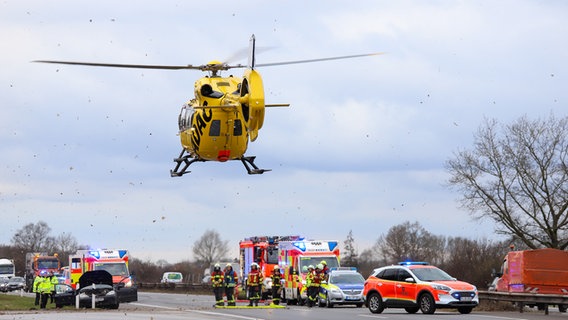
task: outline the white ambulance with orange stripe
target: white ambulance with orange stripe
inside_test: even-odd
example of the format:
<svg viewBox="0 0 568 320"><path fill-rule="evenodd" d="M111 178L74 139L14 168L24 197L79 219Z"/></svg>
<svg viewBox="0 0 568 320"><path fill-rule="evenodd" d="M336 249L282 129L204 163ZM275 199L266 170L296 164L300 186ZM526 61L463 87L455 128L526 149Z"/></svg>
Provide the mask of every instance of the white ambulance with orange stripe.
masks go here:
<svg viewBox="0 0 568 320"><path fill-rule="evenodd" d="M299 239L294 241L282 241L278 243L279 261L279 266L284 272L284 283L283 298L286 299L288 304L292 304L296 303L303 304L307 298L305 285L308 266L315 266L325 260L328 269L340 267L340 259L339 242L335 240L311 240Z"/></svg>

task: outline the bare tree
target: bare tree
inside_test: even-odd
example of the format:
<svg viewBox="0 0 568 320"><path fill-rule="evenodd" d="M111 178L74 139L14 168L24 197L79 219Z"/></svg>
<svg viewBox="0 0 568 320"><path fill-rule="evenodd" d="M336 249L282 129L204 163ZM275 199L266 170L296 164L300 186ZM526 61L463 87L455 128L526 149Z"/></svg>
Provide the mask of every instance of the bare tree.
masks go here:
<svg viewBox="0 0 568 320"><path fill-rule="evenodd" d="M446 167L450 174L449 185L462 193L461 203L475 218L489 218L496 222L496 233L514 236L531 248L548 247L562 249L568 248L568 117L557 119L552 115L546 120L536 120L532 121L523 116L511 125L501 125L495 120L485 120L474 137L474 146L472 150L462 150L454 153L454 157L446 162Z"/></svg>
<svg viewBox="0 0 568 320"><path fill-rule="evenodd" d="M202 262L206 266L210 265L213 262L219 261L224 259L229 251L228 242L227 240L223 241L220 237L219 233L213 230L206 230L204 234L194 244L192 250L195 257L198 261Z"/></svg>
<svg viewBox="0 0 568 320"><path fill-rule="evenodd" d="M358 257L357 249L355 247L355 241L353 237L352 230L350 230L345 241L344 242L344 253L342 259L342 264L348 266L352 266L357 267L358 265L357 257Z"/></svg>
<svg viewBox="0 0 568 320"><path fill-rule="evenodd" d="M435 264L440 264L443 260L443 255L445 243L445 238L440 236L436 236L427 231L417 222L412 223L408 222L391 227L386 235L381 235L377 240L375 246L378 255L384 259L387 263L396 263L402 261L409 260L418 261L423 260Z"/></svg>
<svg viewBox="0 0 568 320"><path fill-rule="evenodd" d="M46 222L42 221L35 223L29 223L16 232L11 239L12 245L22 250L22 252L35 252L52 250L55 241L53 237L49 236L51 229Z"/></svg>
<svg viewBox="0 0 568 320"><path fill-rule="evenodd" d="M498 270L503 260L503 258L509 249L508 241L500 242L494 242L486 239L474 240L467 239L460 237L448 238L447 245L448 258L440 267L453 276L459 279L472 283L481 288L487 288L492 279L491 274L491 270Z"/></svg>
<svg viewBox="0 0 568 320"><path fill-rule="evenodd" d="M68 265L69 261L69 256L75 253L79 249L87 249L89 246L80 246L77 241L75 237L69 233L62 232L64 233L58 235L55 239L54 247L53 252L58 252L60 260L63 266Z"/></svg>

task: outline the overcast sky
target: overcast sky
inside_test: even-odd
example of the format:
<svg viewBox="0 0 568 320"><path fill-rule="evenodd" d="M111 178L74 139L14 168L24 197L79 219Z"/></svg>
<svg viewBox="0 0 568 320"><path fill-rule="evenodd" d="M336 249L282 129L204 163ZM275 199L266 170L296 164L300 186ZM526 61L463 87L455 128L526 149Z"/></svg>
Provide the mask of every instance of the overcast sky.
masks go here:
<svg viewBox="0 0 568 320"><path fill-rule="evenodd" d="M25 224L45 220L52 229L52 236L67 232L94 248L126 248L135 258L177 262L191 257L191 246L208 229L215 229L236 250L239 239L249 236L298 234L311 238L344 240L351 229L360 252L368 247L393 225L416 221L436 235L494 238L492 221L476 221L458 205L459 194L445 187L448 176L443 164L460 148L472 148L472 137L484 118L495 118L506 124L524 115L534 118L568 114L568 4L564 1L355 1L214 1L49 1L5 0L0 2L0 158L0 216L2 220L1 244L9 244L13 234ZM212 60L224 61L245 48L252 33L256 34L257 46L270 48L257 56L257 63L265 63L385 51L381 56L318 63L261 68L267 103L291 103L290 108L270 108L258 139L249 145L248 155L257 155L256 164L274 171L249 177L240 162L192 164L192 174L172 179L168 173L181 150L176 119L181 105L193 97L193 82L204 74L198 71L138 70L38 64L29 61L42 59L144 64L202 64ZM224 73L241 76L242 69Z"/></svg>

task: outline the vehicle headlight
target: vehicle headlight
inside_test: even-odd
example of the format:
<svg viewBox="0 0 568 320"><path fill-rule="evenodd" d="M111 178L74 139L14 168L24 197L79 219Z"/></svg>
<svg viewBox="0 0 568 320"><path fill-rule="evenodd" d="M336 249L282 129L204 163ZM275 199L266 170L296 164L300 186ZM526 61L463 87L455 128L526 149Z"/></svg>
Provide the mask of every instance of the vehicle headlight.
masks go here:
<svg viewBox="0 0 568 320"><path fill-rule="evenodd" d="M333 288L329 290L331 293L336 294L341 294L341 290L334 288Z"/></svg>
<svg viewBox="0 0 568 320"><path fill-rule="evenodd" d="M445 285L439 284L431 284L432 287L437 290L444 291L450 291L453 290L449 287Z"/></svg>

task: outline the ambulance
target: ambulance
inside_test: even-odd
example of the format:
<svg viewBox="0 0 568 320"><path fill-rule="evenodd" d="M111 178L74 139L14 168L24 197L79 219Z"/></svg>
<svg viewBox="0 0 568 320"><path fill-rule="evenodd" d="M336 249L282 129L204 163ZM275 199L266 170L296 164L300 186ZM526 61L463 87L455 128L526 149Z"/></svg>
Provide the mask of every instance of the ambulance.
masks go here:
<svg viewBox="0 0 568 320"><path fill-rule="evenodd" d="M284 272L283 298L287 300L287 304L293 304L297 303L302 304L306 301L307 297L306 278L308 266L315 266L325 261L329 269L340 267L340 259L339 242L335 240L309 240L300 239L293 241L281 241L278 245L278 263L280 267Z"/></svg>
<svg viewBox="0 0 568 320"><path fill-rule="evenodd" d="M118 293L119 302L128 302L137 301L137 288L128 269L129 257L128 250L120 249L102 249L100 250L80 250L69 257L69 269L71 284L73 288L78 289L76 287L82 274L88 271L99 270L104 270L108 272L112 275L114 286Z"/></svg>

